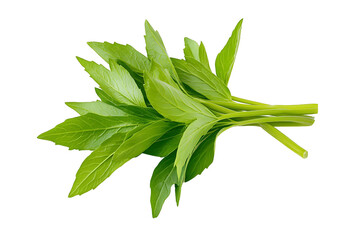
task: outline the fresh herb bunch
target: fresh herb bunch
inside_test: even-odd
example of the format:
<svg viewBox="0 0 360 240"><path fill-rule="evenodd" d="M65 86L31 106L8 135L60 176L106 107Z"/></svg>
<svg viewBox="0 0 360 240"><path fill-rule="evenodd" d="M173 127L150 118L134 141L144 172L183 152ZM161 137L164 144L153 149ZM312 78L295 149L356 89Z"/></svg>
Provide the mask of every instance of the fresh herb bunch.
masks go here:
<svg viewBox="0 0 360 240"><path fill-rule="evenodd" d="M306 114L316 114L318 110L317 104L292 105L270 105L232 96L227 86L238 49L242 24L240 19L225 46L217 56L215 63L216 74L212 73L204 44L185 38L184 60L169 57L159 33L146 21L145 26L146 57L128 44L89 42L89 46L109 64L109 70L103 66L77 57L80 63L101 88L94 89L101 101L85 102L66 102L68 106L78 112L80 116L68 119L54 128L42 134L38 138L52 141L56 144L66 146L70 149L87 150L93 151L84 161L77 172L75 181L68 197L84 194L95 188L126 162L143 153L163 158L154 170L150 183L152 216L157 218L165 200L169 196L171 187L175 185L176 202L179 203L182 185L201 173L212 163L214 156L215 140L220 133L234 126L258 126L303 158L307 158L307 152L274 127L295 126L311 126L314 122L314 118Z"/></svg>

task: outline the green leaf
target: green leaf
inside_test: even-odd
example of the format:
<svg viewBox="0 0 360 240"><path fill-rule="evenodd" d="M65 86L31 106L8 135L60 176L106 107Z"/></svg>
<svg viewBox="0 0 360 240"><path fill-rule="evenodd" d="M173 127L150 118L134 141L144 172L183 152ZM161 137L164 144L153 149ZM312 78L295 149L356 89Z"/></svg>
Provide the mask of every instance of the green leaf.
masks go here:
<svg viewBox="0 0 360 240"><path fill-rule="evenodd" d="M200 61L199 54L199 46L197 42L189 38L184 38L185 45L184 52L185 59L192 58L198 60L196 61Z"/></svg>
<svg viewBox="0 0 360 240"><path fill-rule="evenodd" d="M180 141L175 162L175 165L177 169L177 174L180 181L181 184L185 177L186 168L190 158L195 149L196 146L202 136L204 135L212 128L216 121L212 118L203 117L196 120L189 124L184 133Z"/></svg>
<svg viewBox="0 0 360 240"><path fill-rule="evenodd" d="M164 157L171 153L172 152L177 149L179 143L183 133L185 129L184 124L179 126L172 129L166 133L149 147L144 153L155 156Z"/></svg>
<svg viewBox="0 0 360 240"><path fill-rule="evenodd" d="M177 178L176 171L174 166L174 162L176 155L176 150L160 161L156 168L155 168L150 182L151 194L150 200L152 209L152 215L155 219L159 214L165 201L169 195L171 190L171 186L177 182Z"/></svg>
<svg viewBox="0 0 360 240"><path fill-rule="evenodd" d="M103 116L120 116L135 117L144 119L149 120L158 120L164 118L156 112L153 108L147 107L134 106L134 105L119 104L115 106L99 101L93 102L67 102L66 105L78 112L80 115L84 115L88 113L91 113Z"/></svg>
<svg viewBox="0 0 360 240"><path fill-rule="evenodd" d="M202 41L200 44L200 47L197 42L189 38L185 38L184 40L185 44L184 53L185 58L188 62L189 59L194 59L204 65L204 67L208 69L211 73L211 69L210 67L208 58L206 50L204 45ZM176 67L176 66L173 67L177 68ZM173 64L174 65L174 61Z"/></svg>
<svg viewBox="0 0 360 240"><path fill-rule="evenodd" d="M149 60L154 60L158 63L164 68L168 70L171 76L177 81L178 81L178 77L173 65L167 53L166 49L162 40L158 32L154 30L147 20L145 22L145 28L146 36L145 34L146 49L148 56Z"/></svg>
<svg viewBox="0 0 360 240"><path fill-rule="evenodd" d="M127 113L127 115L133 115L141 117L143 117L151 119L159 119L163 117L152 108L150 107L143 107L118 103L109 96L102 90L98 88L95 88L96 93L102 101L108 104L116 107L122 111Z"/></svg>
<svg viewBox="0 0 360 240"><path fill-rule="evenodd" d="M92 189L94 189L113 173L117 169L131 159L138 156L150 146L154 142L170 129L174 127L173 123L164 121L157 121L128 133L126 137L121 134L116 134L103 143L100 147L88 156L84 161L77 172L75 181L68 197L72 197L76 195L80 195Z"/></svg>
<svg viewBox="0 0 360 240"><path fill-rule="evenodd" d="M192 58L188 58L186 61L172 58L172 60L181 81L185 84L201 94L211 100L231 100L231 94L229 90L222 80L215 75L201 63Z"/></svg>
<svg viewBox="0 0 360 240"><path fill-rule="evenodd" d="M241 30L243 19L241 19L238 23L233 31L231 36L224 47L221 51L217 56L215 64L217 76L222 79L225 83L227 85L232 71L239 45L240 39Z"/></svg>
<svg viewBox="0 0 360 240"><path fill-rule="evenodd" d="M199 60L211 73L211 70L207 54L205 47L203 43L203 42L200 43L199 52Z"/></svg>
<svg viewBox="0 0 360 240"><path fill-rule="evenodd" d="M207 99L207 98L198 92L194 90L190 87L185 84L183 85L184 87L184 91L189 95L194 98L203 99Z"/></svg>
<svg viewBox="0 0 360 240"><path fill-rule="evenodd" d="M181 177L178 181L175 186L175 192L176 202L178 206L180 199L183 181L189 181L197 175L201 174L204 169L209 167L212 162L214 157L215 143L216 137L223 131L230 127L226 127L224 128L212 128L207 134L202 137L195 148L195 150L192 154L188 162L184 168L184 171Z"/></svg>
<svg viewBox="0 0 360 240"><path fill-rule="evenodd" d="M142 75L144 71L149 70L150 66L150 62L145 56L129 45L123 45L116 43L110 44L112 43L106 42L102 43L98 42L88 42L88 45L101 57L107 62L109 63L110 59L114 59L118 61L130 68L134 72Z"/></svg>
<svg viewBox="0 0 360 240"><path fill-rule="evenodd" d="M116 134L103 143L100 147L91 153L83 162L77 172L75 181L69 194L69 197L80 195L94 189L113 173L117 169L116 164L113 158L113 154L126 139L130 137L133 133L141 130L144 126L140 126L127 134Z"/></svg>
<svg viewBox="0 0 360 240"><path fill-rule="evenodd" d="M170 85L163 81L160 81L149 76L146 72L144 76L145 82L145 87L146 93L151 104L156 111L165 117L173 121L177 122L181 122L188 123L199 117L215 117L210 110L200 103L195 101L190 97L186 95L180 90Z"/></svg>
<svg viewBox="0 0 360 240"><path fill-rule="evenodd" d="M205 161L209 161L209 159L198 159L202 156L201 150L197 150L202 143L204 138L205 140L209 134L210 136L212 132L207 133L215 124L215 120L209 119L204 118L202 119L198 119L191 123L185 131L182 137L178 148L176 157L175 164L177 171L178 181L175 185L175 191L176 205L179 206L181 192L182 186L185 180L186 180L187 170L189 168L189 164L195 153L195 162L200 160ZM194 174L199 174L202 172L201 167L206 166L206 163L199 166L194 172L193 169L194 164L192 163L190 175ZM210 150L209 148L205 150Z"/></svg>
<svg viewBox="0 0 360 240"><path fill-rule="evenodd" d="M180 200L182 185L183 183L182 182L178 184L175 184L175 191L176 203L178 207L179 205Z"/></svg>
<svg viewBox="0 0 360 240"><path fill-rule="evenodd" d="M145 101L146 105L149 103L146 97L145 90L143 84L144 86L143 72L139 73L134 72L133 70L129 68L126 64L118 60L117 63L126 69L134 80L135 80L137 86L141 91ZM146 71L145 69L144 71Z"/></svg>
<svg viewBox="0 0 360 240"><path fill-rule="evenodd" d="M128 104L142 106L146 106L141 91L137 86L134 80L131 76L125 69L113 60L109 60L111 72L103 66L99 65L94 62L87 61L79 57L76 57L80 63L90 75L109 96L114 99L118 102Z"/></svg>
<svg viewBox="0 0 360 240"><path fill-rule="evenodd" d="M95 101L91 102L66 102L66 105L74 110L81 115L84 115L88 113L91 113L103 116L127 116L129 115L125 112L114 106L101 101Z"/></svg>
<svg viewBox="0 0 360 240"><path fill-rule="evenodd" d="M161 120L151 124L143 129L139 134L136 134L122 144L119 149L115 152L114 157L116 161L120 161L124 163L134 157L142 153L147 149L162 136L167 132L172 129L178 125L175 123ZM138 154L133 155L137 152Z"/></svg>
<svg viewBox="0 0 360 240"><path fill-rule="evenodd" d="M95 91L97 95L100 99L101 101L110 105L111 105L115 106L121 104L119 103L114 99L107 94L101 89L99 88L95 88Z"/></svg>
<svg viewBox="0 0 360 240"><path fill-rule="evenodd" d="M148 122L144 119L132 116L133 117L121 116L102 116L90 113L85 115L68 119L63 122L52 129L39 135L38 138L40 139L52 141L56 144L66 146L70 149L87 150L93 150L100 146L101 143L116 133L121 132L122 134L134 128L139 125L147 123Z"/></svg>
<svg viewBox="0 0 360 240"><path fill-rule="evenodd" d="M151 68L149 72L147 72L151 77L152 78L160 80L174 87L175 88L179 89L179 87L173 80L168 70L161 67L160 63L159 65L154 59L151 63Z"/></svg>
<svg viewBox="0 0 360 240"><path fill-rule="evenodd" d="M189 181L195 177L195 176L200 175L203 171L205 169L209 167L213 161L215 150L215 142L220 130L222 129L218 128L213 131L211 129L209 133L202 137L197 146L189 161L186 171L185 182Z"/></svg>
<svg viewBox="0 0 360 240"><path fill-rule="evenodd" d="M117 106L117 108L118 108L126 113L127 113L128 116L134 116L142 118L142 119L155 120L163 119L163 117L152 108L148 107L143 107L135 106L131 105L122 104Z"/></svg>

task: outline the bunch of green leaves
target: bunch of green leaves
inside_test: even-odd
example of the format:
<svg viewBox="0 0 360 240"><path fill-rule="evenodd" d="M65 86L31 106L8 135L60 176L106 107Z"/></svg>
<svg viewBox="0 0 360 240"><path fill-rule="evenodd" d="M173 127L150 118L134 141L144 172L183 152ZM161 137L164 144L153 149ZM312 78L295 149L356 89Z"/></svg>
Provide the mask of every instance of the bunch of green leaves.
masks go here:
<svg viewBox="0 0 360 240"><path fill-rule="evenodd" d="M234 126L257 126L262 128L273 137L302 157L307 157L307 152L286 136L275 127L292 126L311 126L314 122L314 118L306 114L317 114L317 104L291 105L270 105L232 96L227 86L238 49L242 24L240 19L225 46L217 56L215 63L216 73L212 73L204 44L185 37L184 59L169 58L165 46L158 32L153 29L149 23L145 22L145 37L147 57L129 45L94 42L88 42L89 46L109 64L109 68L81 58L77 58L88 74L100 86L94 90L101 100L90 102L66 102L68 106L77 112L80 116L69 119L42 134L38 138L52 141L56 144L66 146L70 149L87 150L93 151L84 161L77 172L75 181L70 192L69 197L83 194L95 188L126 162L143 153L163 158L154 170L150 183L152 215L157 218L173 184L175 188L176 202L179 204L182 185L200 174L213 162L216 138L221 132Z"/></svg>

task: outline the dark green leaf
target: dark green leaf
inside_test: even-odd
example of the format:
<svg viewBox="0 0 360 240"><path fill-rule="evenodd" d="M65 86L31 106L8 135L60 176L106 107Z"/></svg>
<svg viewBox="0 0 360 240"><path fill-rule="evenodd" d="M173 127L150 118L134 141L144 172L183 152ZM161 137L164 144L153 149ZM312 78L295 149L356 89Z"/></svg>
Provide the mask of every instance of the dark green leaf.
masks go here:
<svg viewBox="0 0 360 240"><path fill-rule="evenodd" d="M211 129L215 123L214 118L204 117L197 119L188 125L181 138L178 148L174 165L176 168L177 176L178 180L175 186L176 203L179 205L180 198L182 185L185 180L185 176L188 163L191 156L193 152L196 148L196 146L201 137L207 133Z"/></svg>
<svg viewBox="0 0 360 240"><path fill-rule="evenodd" d="M134 134L133 136L125 141L114 154L114 158L118 161L125 163L132 158L137 156L142 153L147 149L163 135L171 129L173 129L177 124L175 123L161 120L156 122L152 123L148 126L147 126L139 132Z"/></svg>
<svg viewBox="0 0 360 240"><path fill-rule="evenodd" d="M194 151L186 165L183 168L183 173L178 181L175 186L175 192L176 202L178 206L179 204L180 198L183 181L189 181L197 175L201 174L203 170L209 166L212 163L214 155L214 145L216 138L220 133L229 127L224 128L212 128L207 134L203 136L197 144ZM185 175L185 180L184 178Z"/></svg>
<svg viewBox="0 0 360 240"><path fill-rule="evenodd" d="M212 118L201 117L197 119L188 125L188 126L184 132L180 141L178 148L175 164L177 168L177 174L180 180L184 180L185 176L186 168L188 162L197 144L202 136L204 135L212 128L216 121Z"/></svg>
<svg viewBox="0 0 360 240"><path fill-rule="evenodd" d="M145 119L154 120L158 120L163 118L161 115L156 112L153 108L147 107L142 107L130 105L121 104L116 107L125 112L130 116L134 116L139 117Z"/></svg>
<svg viewBox="0 0 360 240"><path fill-rule="evenodd" d="M180 183L175 184L175 193L176 203L178 207L179 205L180 200L182 185L183 183L182 182Z"/></svg>
<svg viewBox="0 0 360 240"><path fill-rule="evenodd" d="M186 170L186 174L185 181L189 181L195 177L195 176L200 175L203 171L204 169L208 168L213 161L215 149L215 142L220 130L220 128L210 132L201 138L196 149L192 155L190 159Z"/></svg>
<svg viewBox="0 0 360 240"><path fill-rule="evenodd" d="M177 148L183 133L185 129L184 125L180 125L180 126L174 128L169 131L160 138L147 149L144 153L155 156L164 157L166 156L172 152Z"/></svg>
<svg viewBox="0 0 360 240"><path fill-rule="evenodd" d="M176 155L176 151L175 151L162 159L154 170L152 177L150 182L151 194L150 200L152 209L152 215L155 219L159 214L164 203L166 199L169 195L171 190L171 186L177 182L177 178L176 171L174 166L174 162Z"/></svg>
<svg viewBox="0 0 360 240"><path fill-rule="evenodd" d="M203 99L207 99L207 98L198 92L192 89L192 88L185 84L183 84L184 88L184 91L189 95L195 98Z"/></svg>

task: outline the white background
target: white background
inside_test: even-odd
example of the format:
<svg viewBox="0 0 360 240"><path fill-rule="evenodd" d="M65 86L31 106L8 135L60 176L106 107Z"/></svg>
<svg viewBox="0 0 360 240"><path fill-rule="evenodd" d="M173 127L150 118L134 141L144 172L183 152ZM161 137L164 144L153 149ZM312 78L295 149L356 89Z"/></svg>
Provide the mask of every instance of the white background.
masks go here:
<svg viewBox="0 0 360 240"><path fill-rule="evenodd" d="M358 1L194 1L57 1L2 1L0 8L1 113L0 218L0 239L217 239L348 239L360 239L360 171L359 142L360 18ZM200 176L184 185L180 204L177 208L173 192L165 204L158 219L151 218L149 179L159 159L144 155L127 163L96 189L80 197L67 198L78 168L88 152L69 151L64 147L36 139L36 135L77 114L64 105L64 101L90 101L96 99L94 89L95 85L75 59L76 55L103 63L87 45L86 41L103 41L129 43L144 53L144 19L148 20L159 31L171 56L182 57L183 36L204 41L213 67L214 59L227 40L237 21L244 17L242 36L238 56L229 85L233 95L274 104L320 103L315 125L307 128L287 128L282 130L310 152L305 161L283 146L260 129L253 127L234 128L224 133L218 138L214 163Z"/></svg>

